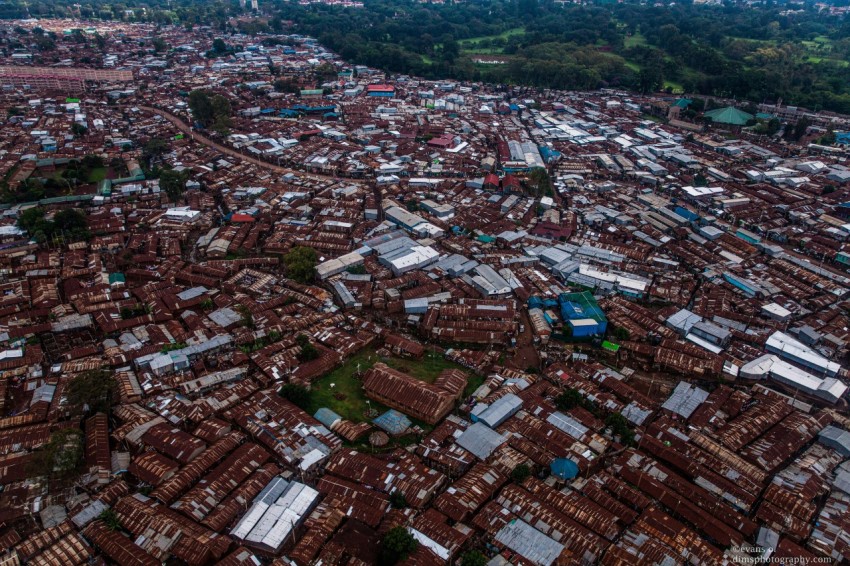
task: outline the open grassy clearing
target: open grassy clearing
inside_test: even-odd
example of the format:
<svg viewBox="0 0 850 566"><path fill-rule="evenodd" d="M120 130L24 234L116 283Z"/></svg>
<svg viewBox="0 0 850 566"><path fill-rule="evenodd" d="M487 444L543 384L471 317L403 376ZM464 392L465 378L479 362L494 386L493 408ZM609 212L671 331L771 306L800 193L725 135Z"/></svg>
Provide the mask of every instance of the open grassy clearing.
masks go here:
<svg viewBox="0 0 850 566"><path fill-rule="evenodd" d="M472 47L470 48L463 48L461 52L464 54L471 55L477 54L482 55L499 55L503 54L503 48L487 47Z"/></svg>
<svg viewBox="0 0 850 566"><path fill-rule="evenodd" d="M629 48L646 45L647 43L646 39L641 33L636 33L632 35L625 38L623 43L625 48Z"/></svg>
<svg viewBox="0 0 850 566"><path fill-rule="evenodd" d="M467 47L471 47L471 44L476 44L484 40L502 39L505 40L512 36L522 35L526 32L524 27L517 27L505 31L497 35L483 36L461 39L458 42L462 48L466 49Z"/></svg>

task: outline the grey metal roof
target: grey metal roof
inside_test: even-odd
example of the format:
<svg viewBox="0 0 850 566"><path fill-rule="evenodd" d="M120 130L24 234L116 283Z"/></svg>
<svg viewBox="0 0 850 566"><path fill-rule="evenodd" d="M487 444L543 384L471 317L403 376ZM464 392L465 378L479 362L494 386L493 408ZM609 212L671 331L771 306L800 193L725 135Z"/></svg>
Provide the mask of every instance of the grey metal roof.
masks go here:
<svg viewBox="0 0 850 566"><path fill-rule="evenodd" d="M546 420L551 424L576 439L580 439L588 432L588 428L583 425L571 417L560 412L554 412L548 416Z"/></svg>
<svg viewBox="0 0 850 566"><path fill-rule="evenodd" d="M507 438L479 422L473 424L462 433L456 440L457 444L473 454L480 459L483 460L490 456L496 448L502 444Z"/></svg>
<svg viewBox="0 0 850 566"><path fill-rule="evenodd" d="M702 320L702 317L686 309L682 309L669 317L665 322L672 327L685 333L688 333L694 325Z"/></svg>
<svg viewBox="0 0 850 566"><path fill-rule="evenodd" d="M846 457L850 456L850 432L844 430L832 425L829 425L819 432L819 441L823 444L839 451L842 455Z"/></svg>
<svg viewBox="0 0 850 566"><path fill-rule="evenodd" d="M519 410L522 405L522 400L517 396L513 394L507 394L499 399L478 415L478 420L489 426L494 428L504 422Z"/></svg>
<svg viewBox="0 0 850 566"><path fill-rule="evenodd" d="M239 313L228 307L224 307L211 312L207 315L211 320L220 326L225 327L238 323L242 317Z"/></svg>
<svg viewBox="0 0 850 566"><path fill-rule="evenodd" d="M709 393L682 380L676 387L671 395L661 407L687 418L689 418L699 405L705 401Z"/></svg>
<svg viewBox="0 0 850 566"><path fill-rule="evenodd" d="M108 508L106 504L99 500L93 500L90 504L85 507L78 513L71 517L71 521L79 528L82 528L92 521L96 519L102 512Z"/></svg>
<svg viewBox="0 0 850 566"><path fill-rule="evenodd" d="M840 470L836 475L835 479L833 483L833 487L842 491L845 493L850 494L850 472L844 470Z"/></svg>
<svg viewBox="0 0 850 566"><path fill-rule="evenodd" d="M651 415L652 411L643 409L634 402L632 402L622 410L622 415L634 424L639 426Z"/></svg>
<svg viewBox="0 0 850 566"><path fill-rule="evenodd" d="M713 323L705 321L700 321L693 325L692 330L698 330L703 333L717 338L721 340L727 339L730 333L729 331Z"/></svg>
<svg viewBox="0 0 850 566"><path fill-rule="evenodd" d="M188 289L177 294L177 296L180 300L185 301L190 300L203 294L207 293L208 289L202 286L199 286Z"/></svg>
<svg viewBox="0 0 850 566"><path fill-rule="evenodd" d="M504 545L538 566L549 566L559 557L565 547L556 541L537 530L521 519L516 519L506 524L495 536L496 541Z"/></svg>

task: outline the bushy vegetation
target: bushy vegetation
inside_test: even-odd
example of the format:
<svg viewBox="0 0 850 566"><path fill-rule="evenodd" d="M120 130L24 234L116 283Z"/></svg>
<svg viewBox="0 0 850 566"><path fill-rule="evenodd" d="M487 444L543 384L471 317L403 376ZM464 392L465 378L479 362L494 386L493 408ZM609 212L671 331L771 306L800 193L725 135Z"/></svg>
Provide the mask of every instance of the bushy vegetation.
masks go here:
<svg viewBox="0 0 850 566"><path fill-rule="evenodd" d="M210 128L222 135L227 135L231 124L231 106L229 100L225 97L219 94L204 90L194 90L189 95L189 105L193 118L197 124L204 128Z"/></svg>
<svg viewBox="0 0 850 566"><path fill-rule="evenodd" d="M310 391L306 388L300 385L291 383L282 386L278 393L282 397L286 399L298 407L306 410L309 406L311 401Z"/></svg>
<svg viewBox="0 0 850 566"><path fill-rule="evenodd" d="M631 3L600 6L565 6L547 1L526 0L432 5L428 4L375 0L364 10L345 11L329 7L304 9L294 3L283 6L281 16L296 21L300 30L313 35L351 61L430 78L450 77L566 89L590 89L607 86L624 87L646 92L664 88L677 88L690 93L785 102L850 113L850 84L846 79L850 49L850 22L811 10L791 14L783 12L783 6L695 6L684 2L664 7ZM469 55L480 53L502 56L508 63L500 65L477 65Z"/></svg>
<svg viewBox="0 0 850 566"><path fill-rule="evenodd" d="M73 412L84 412L89 415L99 412L108 413L114 403L117 385L111 372L107 370L88 370L78 374L71 379L65 390L66 399L69 409Z"/></svg>
<svg viewBox="0 0 850 566"><path fill-rule="evenodd" d="M287 276L299 283L306 284L310 283L314 280L315 274L315 268L318 259L315 251L310 247L299 246L294 248L284 256L283 261L286 267Z"/></svg>
<svg viewBox="0 0 850 566"><path fill-rule="evenodd" d="M387 532L381 543L379 558L379 566L389 566L403 561L412 553L417 549L418 543L411 533L404 526L397 526Z"/></svg>
<svg viewBox="0 0 850 566"><path fill-rule="evenodd" d="M52 240L54 238L63 237L67 241L73 241L90 238L90 234L87 225L85 213L75 209L62 210L54 214L52 220L47 219L45 209L41 207L33 207L22 212L17 221L18 227L27 232L35 241L40 243Z"/></svg>
<svg viewBox="0 0 850 566"><path fill-rule="evenodd" d="M55 172L47 176L42 176L41 170L37 170L29 177L12 187L7 180L0 181L0 201L7 203L22 203L33 202L43 199L72 194L78 186L83 185L97 183L106 177L106 166L102 158L98 155L87 155L82 160L74 159L70 160L66 166L58 168Z"/></svg>

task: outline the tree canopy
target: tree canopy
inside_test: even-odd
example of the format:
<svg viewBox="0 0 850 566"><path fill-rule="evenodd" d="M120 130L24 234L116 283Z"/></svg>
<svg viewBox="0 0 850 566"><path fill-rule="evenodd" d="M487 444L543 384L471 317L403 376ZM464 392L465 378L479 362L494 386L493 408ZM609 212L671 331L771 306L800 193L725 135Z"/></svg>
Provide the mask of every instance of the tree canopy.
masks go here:
<svg viewBox="0 0 850 566"><path fill-rule="evenodd" d="M470 550L463 554L460 561L461 566L485 566L487 562L487 558L480 552L476 550Z"/></svg>
<svg viewBox="0 0 850 566"><path fill-rule="evenodd" d="M70 5L44 0L10 0L0 5L0 17L11 19L80 17L211 27L217 35L207 56L227 56L241 46L229 44L222 32L236 31L247 34L282 33L285 22L293 22L293 30L316 37L351 63L372 65L390 72L411 74L433 79L483 80L498 83L569 89L592 89L608 86L647 91L661 88L708 95L775 101L850 114L850 83L846 80L850 50L850 20L811 3L798 4L790 11L784 3L745 4L639 3L572 4L541 0L489 0L481 2L424 3L414 0L370 0L361 10L313 3L281 2L270 5L268 18L245 18L245 9L236 2L185 0L175 4L166 0L143 0L144 11L104 0L87 0L75 11ZM90 38L78 31L66 37L34 32L28 40L41 50L49 50L58 42L102 45L103 38ZM482 64L475 61L479 55L498 56L504 64ZM283 40L268 36L261 41L270 44ZM331 76L318 73L319 82Z"/></svg>
<svg viewBox="0 0 850 566"><path fill-rule="evenodd" d="M114 402L114 397L116 389L116 382L110 370L88 370L78 374L71 379L65 390L68 406L74 411L93 413L101 412L108 413Z"/></svg>
<svg viewBox="0 0 850 566"><path fill-rule="evenodd" d="M290 383L282 386L278 393L282 397L286 399L303 410L310 406L311 398L310 391L303 386L294 383Z"/></svg>
<svg viewBox="0 0 850 566"><path fill-rule="evenodd" d="M186 185L187 178L185 173L169 169L161 170L159 181L161 190L165 192L169 199L174 203L179 202L183 195Z"/></svg>
<svg viewBox="0 0 850 566"><path fill-rule="evenodd" d="M57 212L51 221L47 219L45 209L41 207L36 207L25 210L19 217L17 225L39 243L47 241L55 237L63 237L67 240L73 241L90 238L90 234L88 230L85 213L75 209L67 209Z"/></svg>
<svg viewBox="0 0 850 566"><path fill-rule="evenodd" d="M397 526L388 531L381 543L381 547L379 557L379 564L382 566L389 566L405 560L410 554L416 550L418 543L411 533L403 526Z"/></svg>
<svg viewBox="0 0 850 566"><path fill-rule="evenodd" d="M519 464L511 471L511 477L512 481L518 484L522 483L531 475L531 471L528 465L524 464Z"/></svg>
<svg viewBox="0 0 850 566"><path fill-rule="evenodd" d="M231 116L232 110L229 100L224 96L205 90L192 90L189 95L189 105L193 118L197 124L204 128L210 128L225 136L231 126Z"/></svg>
<svg viewBox="0 0 850 566"><path fill-rule="evenodd" d="M44 476L51 482L56 481L64 482L74 477L83 470L84 458L84 442L81 429L76 428L63 428L52 433L47 444L35 452L33 457L28 466L27 472L30 477Z"/></svg>
<svg viewBox="0 0 850 566"><path fill-rule="evenodd" d="M315 269L317 262L317 253L311 248L303 246L295 247L285 255L283 260L286 267L286 272L288 277L300 283L305 284L311 283L314 279L315 275Z"/></svg>

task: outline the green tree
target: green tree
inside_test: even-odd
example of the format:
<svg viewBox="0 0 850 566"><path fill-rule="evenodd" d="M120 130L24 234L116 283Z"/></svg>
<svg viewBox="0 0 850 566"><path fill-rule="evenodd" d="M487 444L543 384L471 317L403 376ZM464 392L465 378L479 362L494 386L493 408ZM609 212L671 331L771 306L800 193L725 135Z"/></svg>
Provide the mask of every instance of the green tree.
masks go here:
<svg viewBox="0 0 850 566"><path fill-rule="evenodd" d="M562 411L568 411L576 407L579 407L583 405L585 399L581 392L573 388L568 388L555 398L555 404L558 409Z"/></svg>
<svg viewBox="0 0 850 566"><path fill-rule="evenodd" d="M622 414L615 412L608 414L605 420L606 426L610 428L613 436L619 436L621 443L627 446L631 446L634 445L634 433L629 424L629 422Z"/></svg>
<svg viewBox="0 0 850 566"><path fill-rule="evenodd" d="M98 518L103 521L104 525L109 529L113 531L120 531L122 528L119 517L113 509L109 508L101 512Z"/></svg>
<svg viewBox="0 0 850 566"><path fill-rule="evenodd" d="M803 138L806 134L810 123L807 117L803 116L798 120L793 129L793 137L794 141L798 141Z"/></svg>
<svg viewBox="0 0 850 566"><path fill-rule="evenodd" d="M487 560L485 556L480 552L476 550L470 550L463 554L460 561L461 566L484 566L487 564Z"/></svg>
<svg viewBox="0 0 850 566"><path fill-rule="evenodd" d="M75 122L71 126L71 131L75 138L84 137L88 131L88 129L85 125Z"/></svg>
<svg viewBox="0 0 850 566"><path fill-rule="evenodd" d="M403 509L408 507L408 503L404 494L404 493L398 490L394 490L390 495L390 503L393 508L398 509Z"/></svg>
<svg viewBox="0 0 850 566"><path fill-rule="evenodd" d="M311 394L309 390L303 386L293 383L289 383L282 386L279 391L278 394L300 408L305 410L310 406L311 400Z"/></svg>
<svg viewBox="0 0 850 566"><path fill-rule="evenodd" d="M164 139L154 137L148 140L144 145L142 155L144 159L150 162L164 154L168 149L168 144Z"/></svg>
<svg viewBox="0 0 850 566"><path fill-rule="evenodd" d="M543 168L536 168L529 173L527 185L532 195L537 197L550 196L553 194L552 185L547 171Z"/></svg>
<svg viewBox="0 0 850 566"><path fill-rule="evenodd" d="M653 63L642 68L639 73L639 88L641 92L648 93L657 91L663 86L663 74L662 65L655 63Z"/></svg>
<svg viewBox="0 0 850 566"><path fill-rule="evenodd" d="M18 218L17 223L18 227L30 234L33 234L37 229L42 228L45 221L45 212L44 208L38 207L33 207L23 211Z"/></svg>
<svg viewBox="0 0 850 566"><path fill-rule="evenodd" d="M531 471L528 465L524 464L519 464L513 469L511 473L511 477L512 481L518 484L522 484L531 474Z"/></svg>
<svg viewBox="0 0 850 566"><path fill-rule="evenodd" d="M238 309L242 316L240 322L241 326L251 329L255 328L255 323L251 311L247 307L243 305L239 305Z"/></svg>
<svg viewBox="0 0 850 566"><path fill-rule="evenodd" d="M317 83L320 84L335 80L337 76L337 70L332 64L325 62L316 67L314 71Z"/></svg>
<svg viewBox="0 0 850 566"><path fill-rule="evenodd" d="M46 219L45 210L39 206L24 211L18 219L18 226L24 230L38 241L43 241L52 237L58 235L74 240L88 239L89 235L85 213L75 209L68 209L57 212L52 221Z"/></svg>
<svg viewBox="0 0 850 566"><path fill-rule="evenodd" d="M409 555L415 551L418 546L418 542L406 528L402 526L396 526L386 533L381 543L379 558L379 564L382 566L390 566L406 559Z"/></svg>
<svg viewBox="0 0 850 566"><path fill-rule="evenodd" d="M75 240L86 239L90 236L87 226L87 221L85 213L76 209L67 209L59 211L55 214L53 220L54 232L60 233Z"/></svg>
<svg viewBox="0 0 850 566"><path fill-rule="evenodd" d="M152 41L152 45L156 53L161 53L167 51L169 47L167 43L160 37L155 37Z"/></svg>
<svg viewBox="0 0 850 566"><path fill-rule="evenodd" d="M454 39L450 37L448 39L444 40L441 53L444 60L448 63L454 63L460 54L460 44Z"/></svg>
<svg viewBox="0 0 850 566"><path fill-rule="evenodd" d="M85 371L78 374L71 379L65 390L66 399L69 407L74 411L93 413L101 412L108 413L113 405L116 391L116 382L111 372L103 369Z"/></svg>
<svg viewBox="0 0 850 566"><path fill-rule="evenodd" d="M288 277L302 284L309 284L314 280L315 274L315 267L318 259L315 251L311 248L303 246L296 246L284 256L284 263Z"/></svg>
<svg viewBox="0 0 850 566"><path fill-rule="evenodd" d="M47 477L50 482L55 480L60 481L68 480L77 475L82 471L84 463L84 444L81 430L76 428L63 428L52 433L47 444L35 452L28 466L27 474L31 477Z"/></svg>
<svg viewBox="0 0 850 566"><path fill-rule="evenodd" d="M178 172L170 169L165 169L160 174L159 182L161 190L165 192L171 202L176 203L182 198L186 183L186 177L182 172Z"/></svg>
<svg viewBox="0 0 850 566"><path fill-rule="evenodd" d="M616 339L621 340L629 340L630 336L630 332L624 327L616 326L613 331L613 335ZM704 184L702 185L695 185L698 186L707 186Z"/></svg>
<svg viewBox="0 0 850 566"><path fill-rule="evenodd" d="M211 100L212 107L214 116L213 129L221 135L227 135L232 124L231 117L232 108L228 99L220 95L214 95Z"/></svg>
<svg viewBox="0 0 850 566"><path fill-rule="evenodd" d="M222 38L216 38L212 44L212 49L214 53L219 54L223 54L228 52L228 46Z"/></svg>
<svg viewBox="0 0 850 566"><path fill-rule="evenodd" d="M203 90L192 90L189 95L189 107L194 120L203 127L207 127L215 121L215 116L213 107L209 93Z"/></svg>
<svg viewBox="0 0 850 566"><path fill-rule="evenodd" d="M194 120L204 128L212 128L222 135L226 135L228 129L231 125L231 115L232 109L229 101L226 97L203 90L193 90L189 95L189 106Z"/></svg>
<svg viewBox="0 0 850 566"><path fill-rule="evenodd" d="M294 94L299 92L298 85L293 81L289 79L279 79L273 82L273 87L276 92L286 93L290 93Z"/></svg>
<svg viewBox="0 0 850 566"><path fill-rule="evenodd" d="M301 346L299 355L298 356L299 361L306 362L314 360L318 358L320 354L313 344L308 341Z"/></svg>

